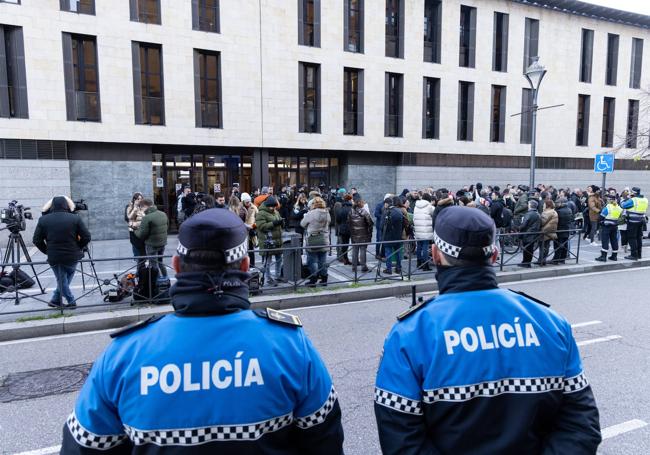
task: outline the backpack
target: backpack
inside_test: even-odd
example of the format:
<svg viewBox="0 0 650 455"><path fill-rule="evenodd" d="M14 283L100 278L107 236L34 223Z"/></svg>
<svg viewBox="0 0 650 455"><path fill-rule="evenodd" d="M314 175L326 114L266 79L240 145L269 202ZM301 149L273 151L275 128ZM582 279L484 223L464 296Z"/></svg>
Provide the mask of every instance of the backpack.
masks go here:
<svg viewBox="0 0 650 455"><path fill-rule="evenodd" d="M12 292L15 290L14 285L14 281L6 272L2 272L0 276L0 294L4 292Z"/></svg>
<svg viewBox="0 0 650 455"><path fill-rule="evenodd" d="M28 274L23 271L19 269L15 269L10 272L8 276L12 281L12 286L15 281L17 289L28 289L34 286L35 282Z"/></svg>
<svg viewBox="0 0 650 455"><path fill-rule="evenodd" d="M509 208L505 207L504 207L501 214L501 227L508 228L510 228L512 223L513 217L513 213Z"/></svg>
<svg viewBox="0 0 650 455"><path fill-rule="evenodd" d="M137 270L137 283L133 291L133 301L151 300L157 293L157 280L159 272L157 264L158 263L147 260L139 263Z"/></svg>
<svg viewBox="0 0 650 455"><path fill-rule="evenodd" d="M121 301L132 294L136 286L136 276L131 273L128 273L117 279L117 275L114 276L117 280L117 287L114 289L109 290L104 293L104 302L116 303Z"/></svg>

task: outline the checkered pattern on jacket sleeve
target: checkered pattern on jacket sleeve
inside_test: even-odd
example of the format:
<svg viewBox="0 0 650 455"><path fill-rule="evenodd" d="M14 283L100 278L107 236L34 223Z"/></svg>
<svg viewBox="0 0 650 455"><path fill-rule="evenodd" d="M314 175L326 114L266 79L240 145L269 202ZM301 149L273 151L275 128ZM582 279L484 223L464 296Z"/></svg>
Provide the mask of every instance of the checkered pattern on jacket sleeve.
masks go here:
<svg viewBox="0 0 650 455"><path fill-rule="evenodd" d="M318 410L311 414L303 417L296 417L295 421L297 426L302 429L307 429L325 422L327 417L334 407L337 400L337 395L333 386L324 404Z"/></svg>
<svg viewBox="0 0 650 455"><path fill-rule="evenodd" d="M421 401L413 400L391 392L379 388L375 388L375 402L380 405L391 409L397 411L404 413L416 415L421 415L423 414Z"/></svg>
<svg viewBox="0 0 650 455"><path fill-rule="evenodd" d="M124 442L127 438L125 434L111 435L100 435L93 433L84 427L78 420L74 412L67 418L67 425L70 432L77 444L86 448L100 450L108 450Z"/></svg>
<svg viewBox="0 0 650 455"><path fill-rule="evenodd" d="M577 392L586 388L589 384L588 380L582 372L580 374L573 377L567 378L564 379L564 394L568 394L572 393Z"/></svg>

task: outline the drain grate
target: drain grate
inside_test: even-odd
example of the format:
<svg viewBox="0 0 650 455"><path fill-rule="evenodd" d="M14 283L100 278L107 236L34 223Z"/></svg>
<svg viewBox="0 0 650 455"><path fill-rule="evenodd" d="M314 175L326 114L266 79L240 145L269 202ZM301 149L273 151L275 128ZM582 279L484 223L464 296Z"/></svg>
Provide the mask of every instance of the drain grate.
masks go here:
<svg viewBox="0 0 650 455"><path fill-rule="evenodd" d="M74 392L81 388L91 369L92 363L23 372L10 374L0 379L0 403L7 403L15 401L26 400L67 393Z"/></svg>

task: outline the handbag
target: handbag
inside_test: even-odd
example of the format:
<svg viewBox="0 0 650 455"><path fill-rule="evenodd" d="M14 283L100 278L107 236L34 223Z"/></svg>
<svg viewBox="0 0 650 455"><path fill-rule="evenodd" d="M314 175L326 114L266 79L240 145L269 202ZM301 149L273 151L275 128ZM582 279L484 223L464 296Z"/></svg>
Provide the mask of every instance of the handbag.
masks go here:
<svg viewBox="0 0 650 455"><path fill-rule="evenodd" d="M307 251L319 251L323 250L323 247L327 247L327 238L325 232L315 232L307 236Z"/></svg>

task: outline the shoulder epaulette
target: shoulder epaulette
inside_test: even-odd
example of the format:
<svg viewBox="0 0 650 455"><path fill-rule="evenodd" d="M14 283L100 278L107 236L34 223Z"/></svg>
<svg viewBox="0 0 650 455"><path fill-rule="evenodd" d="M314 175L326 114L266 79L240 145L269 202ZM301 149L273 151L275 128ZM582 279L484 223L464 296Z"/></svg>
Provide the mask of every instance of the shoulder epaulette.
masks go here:
<svg viewBox="0 0 650 455"><path fill-rule="evenodd" d="M264 309L254 310L255 314L260 317L265 318L273 322L292 326L297 327L302 327L302 323L299 317L295 315L285 312L269 308Z"/></svg>
<svg viewBox="0 0 650 455"><path fill-rule="evenodd" d="M522 296L539 304L543 306L551 308L550 307L551 305L538 299L527 294L521 291L517 291L510 289L508 289L512 292Z"/></svg>
<svg viewBox="0 0 650 455"><path fill-rule="evenodd" d="M110 338L116 338L133 332L141 329L163 318L166 315L155 315L148 318L126 326L122 328L118 329L110 334Z"/></svg>
<svg viewBox="0 0 650 455"><path fill-rule="evenodd" d="M431 299L424 301L422 301L406 310L398 315L397 318L398 321L401 321L407 318L424 307L430 302L434 300L436 298L431 298Z"/></svg>

